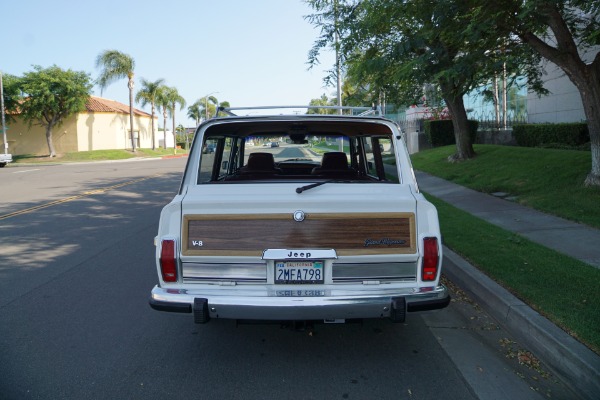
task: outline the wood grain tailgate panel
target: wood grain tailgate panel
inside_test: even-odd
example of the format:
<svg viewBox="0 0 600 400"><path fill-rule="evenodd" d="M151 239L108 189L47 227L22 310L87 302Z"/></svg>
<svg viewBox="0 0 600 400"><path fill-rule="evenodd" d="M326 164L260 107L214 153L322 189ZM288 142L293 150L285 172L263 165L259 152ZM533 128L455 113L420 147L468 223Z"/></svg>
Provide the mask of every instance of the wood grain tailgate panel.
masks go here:
<svg viewBox="0 0 600 400"><path fill-rule="evenodd" d="M264 249L335 249L339 255L416 253L415 222L414 213L366 213L348 214L322 213L307 214L305 220L301 222L294 221L291 214L213 215L188 215L184 216L182 251L183 255L227 256L261 256Z"/></svg>

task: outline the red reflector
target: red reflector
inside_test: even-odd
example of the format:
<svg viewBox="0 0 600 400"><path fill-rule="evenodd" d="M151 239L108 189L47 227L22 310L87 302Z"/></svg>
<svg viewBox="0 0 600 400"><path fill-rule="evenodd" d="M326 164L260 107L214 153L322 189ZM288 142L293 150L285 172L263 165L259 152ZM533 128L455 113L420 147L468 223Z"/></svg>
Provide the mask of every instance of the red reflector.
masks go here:
<svg viewBox="0 0 600 400"><path fill-rule="evenodd" d="M160 266L163 280L166 282L173 282L177 281L177 265L175 255L175 240L163 240L161 245Z"/></svg>
<svg viewBox="0 0 600 400"><path fill-rule="evenodd" d="M424 238L424 254L422 266L422 281L433 281L437 278L437 274L439 258L437 238L433 237Z"/></svg>

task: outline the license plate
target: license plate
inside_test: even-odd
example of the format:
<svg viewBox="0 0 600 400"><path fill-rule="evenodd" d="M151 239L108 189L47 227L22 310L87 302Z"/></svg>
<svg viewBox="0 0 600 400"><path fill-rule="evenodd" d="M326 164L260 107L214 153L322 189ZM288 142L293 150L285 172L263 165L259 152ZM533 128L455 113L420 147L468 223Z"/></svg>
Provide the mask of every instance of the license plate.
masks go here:
<svg viewBox="0 0 600 400"><path fill-rule="evenodd" d="M275 284L320 284L324 283L324 261L275 261Z"/></svg>

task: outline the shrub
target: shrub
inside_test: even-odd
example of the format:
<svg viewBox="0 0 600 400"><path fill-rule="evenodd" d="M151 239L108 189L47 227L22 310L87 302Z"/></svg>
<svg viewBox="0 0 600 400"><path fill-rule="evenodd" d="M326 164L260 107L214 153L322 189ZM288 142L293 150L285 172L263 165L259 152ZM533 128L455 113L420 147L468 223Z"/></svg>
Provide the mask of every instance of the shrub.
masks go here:
<svg viewBox="0 0 600 400"><path fill-rule="evenodd" d="M437 147L449 145L456 143L454 134L454 130L452 120L426 120L424 123L424 129L429 141L433 147ZM471 143L475 143L478 127L478 121L473 120L469 120L469 135L471 139Z"/></svg>
<svg viewBox="0 0 600 400"><path fill-rule="evenodd" d="M571 148L576 147L581 147L590 141L588 128L586 123L565 123L551 124L518 124L513 126L513 135L518 145L524 147L567 147Z"/></svg>

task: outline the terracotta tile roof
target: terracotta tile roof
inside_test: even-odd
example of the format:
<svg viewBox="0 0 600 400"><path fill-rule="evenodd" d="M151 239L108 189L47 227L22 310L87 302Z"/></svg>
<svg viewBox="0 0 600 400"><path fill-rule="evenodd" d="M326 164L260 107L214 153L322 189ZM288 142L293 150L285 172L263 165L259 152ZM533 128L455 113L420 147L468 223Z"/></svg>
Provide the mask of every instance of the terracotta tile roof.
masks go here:
<svg viewBox="0 0 600 400"><path fill-rule="evenodd" d="M88 112L105 112L112 113L129 114L129 106L125 104L116 101L94 96L90 96L90 97L86 103L86 108ZM152 115L141 110L134 108L133 111L134 115L150 117Z"/></svg>

